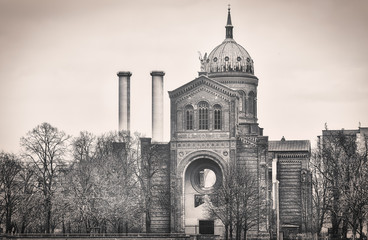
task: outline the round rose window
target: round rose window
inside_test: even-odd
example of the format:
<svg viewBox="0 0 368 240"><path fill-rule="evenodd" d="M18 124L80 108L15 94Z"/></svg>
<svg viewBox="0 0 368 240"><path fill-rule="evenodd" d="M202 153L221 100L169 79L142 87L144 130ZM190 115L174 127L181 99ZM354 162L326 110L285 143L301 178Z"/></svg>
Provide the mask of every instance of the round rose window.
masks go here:
<svg viewBox="0 0 368 240"><path fill-rule="evenodd" d="M191 183L194 189L198 192L207 194L212 192L221 184L222 174L220 167L214 162L210 160L206 159L199 159L192 163L190 167L187 169L191 171L190 177Z"/></svg>

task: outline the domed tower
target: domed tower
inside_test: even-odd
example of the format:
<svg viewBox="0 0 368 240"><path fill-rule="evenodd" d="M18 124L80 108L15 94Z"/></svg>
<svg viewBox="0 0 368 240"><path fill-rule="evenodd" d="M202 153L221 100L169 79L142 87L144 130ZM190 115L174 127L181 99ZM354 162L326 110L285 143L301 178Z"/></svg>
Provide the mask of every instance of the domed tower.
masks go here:
<svg viewBox="0 0 368 240"><path fill-rule="evenodd" d="M257 121L257 93L258 79L254 74L254 63L248 52L239 44L233 39L233 29L229 6L228 10L227 23L225 27L226 31L225 40L211 51L209 55L201 59L201 70L200 74L206 74L208 77L237 91L239 96L238 109L238 123L245 132L245 134L259 134L259 131Z"/></svg>
<svg viewBox="0 0 368 240"><path fill-rule="evenodd" d="M247 51L233 40L233 27L231 21L230 8L228 12L225 40L208 55L201 57L201 71L198 77L169 92L170 102L170 126L171 130L170 147L170 170L171 210L170 226L174 232L184 232L188 234L208 234L223 235L225 228L219 219L213 218L208 214L208 203L206 197L216 192L231 167L244 168L244 174L252 173L257 181L254 185L262 201L257 204L263 208L268 202L263 200L267 199L267 191L265 187L268 180L266 162L268 137L262 135L257 122L256 102L258 79L254 75L253 61ZM260 217L257 211L256 224L249 233L256 239L262 239L260 233L268 235L266 219ZM212 176L207 182L207 176Z"/></svg>

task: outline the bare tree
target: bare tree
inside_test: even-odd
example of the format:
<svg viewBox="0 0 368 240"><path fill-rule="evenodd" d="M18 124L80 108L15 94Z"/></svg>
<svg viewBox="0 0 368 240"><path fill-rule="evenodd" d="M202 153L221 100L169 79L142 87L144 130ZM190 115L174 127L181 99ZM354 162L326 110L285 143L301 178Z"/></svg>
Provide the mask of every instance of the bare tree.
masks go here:
<svg viewBox="0 0 368 240"><path fill-rule="evenodd" d="M241 239L243 233L243 238L246 239L248 231L258 224L265 213L266 208L262 208L259 196L258 183L255 174L249 171L249 170L242 166L230 165L223 175L223 183L214 193L207 202L207 208L210 216L221 220L225 227L225 239L233 239L233 233L235 229L235 239Z"/></svg>
<svg viewBox="0 0 368 240"><path fill-rule="evenodd" d="M343 196L343 202L346 213L345 220L352 231L352 236L354 240L358 232L362 237L363 233L363 216L368 205L368 169L367 146L367 138L363 138L361 144L362 148L358 148L357 141L351 141L344 139L342 143L344 143L343 147L346 156L348 156L347 161L345 165L345 172L343 187L344 190L342 194Z"/></svg>
<svg viewBox="0 0 368 240"><path fill-rule="evenodd" d="M68 135L47 123L42 123L29 132L28 132L26 136L21 138L21 145L23 149L23 153L24 157L32 162L35 167L35 175L38 177L39 187L43 195L43 204L45 216L44 230L49 234L51 229L52 211L53 197L55 190L56 183L55 181L57 177L60 165L62 165L64 155L67 149L67 141L70 137Z"/></svg>
<svg viewBox="0 0 368 240"><path fill-rule="evenodd" d="M170 200L167 198L162 198L162 196L168 196L170 190L157 182L165 174L164 171L168 168L163 168L165 163L164 160L166 158L161 156L162 152L158 144L151 144L146 141L148 139L141 138L142 146L138 145L136 149L133 153L133 157L136 162L136 176L139 182L140 192L141 208L144 213L145 217L145 231L148 233L152 232L151 226L152 218L152 211L153 207L161 207L167 209L170 207ZM135 137L138 138L139 134Z"/></svg>
<svg viewBox="0 0 368 240"><path fill-rule="evenodd" d="M135 159L132 158L138 139L132 137L129 133L123 132L119 132L115 133L111 133L98 138L96 146L95 163L97 168L96 169L99 177L94 179L97 181L95 192L99 192L98 202L103 203L104 206L100 212L103 217L103 225L109 225L111 231L122 231L122 225L125 221L126 232L127 230L128 222L134 224L137 217L138 194L138 185L137 180L135 177Z"/></svg>
<svg viewBox="0 0 368 240"><path fill-rule="evenodd" d="M66 187L69 188L68 193L73 204L76 215L73 215L74 219L68 219L69 222L73 222L73 225L79 226L77 228L78 232L82 231L87 232L91 227L91 195L94 184L93 178L94 158L94 151L96 138L93 134L86 132L81 132L80 135L73 140L72 149L73 161L70 167L70 172L68 177L69 181ZM79 225L83 222L83 226Z"/></svg>
<svg viewBox="0 0 368 240"><path fill-rule="evenodd" d="M327 212L331 221L333 238L347 237L348 228L352 230L354 239L358 231L362 237L364 213L368 203L367 195L368 191L367 164L367 141L366 137L362 139L361 149L357 146L358 141L356 133L347 132L343 130L339 131L333 130L325 130L313 160L313 169L314 177L313 181L314 185L314 197L315 217L317 224L317 232L319 232L325 218Z"/></svg>
<svg viewBox="0 0 368 240"><path fill-rule="evenodd" d="M323 174L323 170L324 168L322 158L322 153L320 148L318 148L312 152L311 159L312 186L312 197L313 211L312 215L313 219L312 228L314 233L320 237L322 229L326 221L328 216L327 216L329 208L331 204L331 195L329 191L329 182L327 178Z"/></svg>
<svg viewBox="0 0 368 240"><path fill-rule="evenodd" d="M0 152L0 197L2 198L4 213L5 211L5 223L6 233L11 233L13 226L12 218L18 204L20 196L19 193L20 191L19 174L22 169L21 164L15 155L3 152Z"/></svg>
<svg viewBox="0 0 368 240"><path fill-rule="evenodd" d="M21 192L20 190L21 196L16 217L17 218L18 232L25 233L31 224L36 225L39 214L39 210L38 206L42 196L40 194L37 190L37 186L36 185L37 179L35 178L34 171L33 167L28 164L24 164L22 170L19 175Z"/></svg>
<svg viewBox="0 0 368 240"><path fill-rule="evenodd" d="M136 227L137 219L141 219L137 215L139 199L137 178L135 176L135 159L132 158L132 154L135 144L134 139L128 133L120 132L111 132L98 137L86 132L82 132L73 142L73 161L70 167L70 171L67 176L68 182L64 188L66 196L72 203L70 208L75 210L76 214L68 219L65 217L64 221L71 222L78 227L77 231L89 231L94 228L104 232L122 232L125 226L125 232L129 232L128 228ZM82 221L83 226L79 225Z"/></svg>

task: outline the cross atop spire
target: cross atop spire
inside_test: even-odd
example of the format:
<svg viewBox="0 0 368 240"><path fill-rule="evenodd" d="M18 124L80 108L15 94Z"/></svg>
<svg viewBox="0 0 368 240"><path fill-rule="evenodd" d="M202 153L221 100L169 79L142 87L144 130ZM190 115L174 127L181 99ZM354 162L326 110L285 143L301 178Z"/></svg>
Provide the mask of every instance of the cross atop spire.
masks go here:
<svg viewBox="0 0 368 240"><path fill-rule="evenodd" d="M231 20L230 7L230 3L228 6L228 10L227 25L225 26L226 30L226 38L231 38L232 40L233 36L233 32L232 30L233 28Z"/></svg>

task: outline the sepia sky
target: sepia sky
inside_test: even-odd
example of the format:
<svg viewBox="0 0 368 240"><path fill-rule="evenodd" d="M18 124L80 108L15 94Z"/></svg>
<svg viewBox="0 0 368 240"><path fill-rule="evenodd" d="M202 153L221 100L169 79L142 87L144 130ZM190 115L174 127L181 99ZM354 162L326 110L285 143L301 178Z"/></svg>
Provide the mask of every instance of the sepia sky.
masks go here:
<svg viewBox="0 0 368 240"><path fill-rule="evenodd" d="M260 125L270 140L279 140L283 135L287 139L309 139L313 143L327 122L329 129L356 129L360 124L368 128L368 0L313 0L309 1L273 0L252 1L248 0L174 0L133 0L0 0L0 150L17 153L20 149L19 139L40 123L47 122L76 137L82 129L98 134L118 129L118 71L131 71L131 128L151 137L151 70L163 70L166 74L164 78L165 140L169 141L169 98L167 92L176 88L197 77L199 69L198 51L208 53L224 40L227 11L227 4L231 4L232 22L234 26L234 39L246 49L254 60L255 74L259 79L258 94L258 117Z"/></svg>

